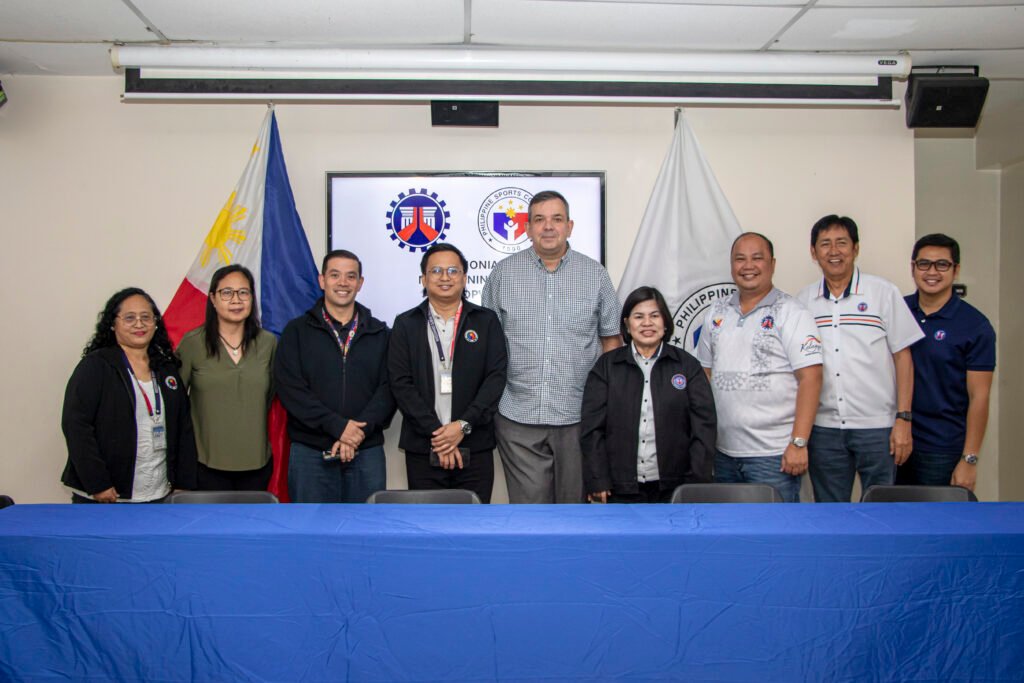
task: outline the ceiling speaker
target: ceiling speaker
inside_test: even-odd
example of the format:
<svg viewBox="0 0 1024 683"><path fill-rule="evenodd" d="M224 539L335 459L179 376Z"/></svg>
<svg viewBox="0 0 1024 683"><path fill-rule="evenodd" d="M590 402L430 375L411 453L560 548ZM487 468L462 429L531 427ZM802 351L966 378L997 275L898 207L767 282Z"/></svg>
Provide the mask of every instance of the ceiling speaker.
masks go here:
<svg viewBox="0 0 1024 683"><path fill-rule="evenodd" d="M985 101L989 86L988 80L975 74L920 74L910 73L906 98L906 123L909 128L972 128L976 126Z"/></svg>
<svg viewBox="0 0 1024 683"><path fill-rule="evenodd" d="M499 103L495 101L443 101L433 100L431 104L431 112L432 126L498 127L498 113Z"/></svg>

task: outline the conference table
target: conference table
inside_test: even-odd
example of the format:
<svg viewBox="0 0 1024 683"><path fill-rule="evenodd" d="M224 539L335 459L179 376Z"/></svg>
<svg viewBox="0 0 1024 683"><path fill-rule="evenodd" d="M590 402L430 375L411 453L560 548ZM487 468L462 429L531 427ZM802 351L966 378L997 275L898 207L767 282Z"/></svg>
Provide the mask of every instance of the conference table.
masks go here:
<svg viewBox="0 0 1024 683"><path fill-rule="evenodd" d="M464 506L400 505L15 505L0 512L0 679L15 681L583 681L587 680L792 681L1020 680L1024 675L1024 503L913 504Z"/></svg>

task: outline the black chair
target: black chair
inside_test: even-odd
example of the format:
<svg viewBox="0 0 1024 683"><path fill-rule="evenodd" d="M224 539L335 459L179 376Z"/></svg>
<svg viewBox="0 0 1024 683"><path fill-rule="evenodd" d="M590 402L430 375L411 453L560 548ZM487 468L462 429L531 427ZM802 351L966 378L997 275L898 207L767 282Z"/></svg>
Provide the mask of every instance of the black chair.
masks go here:
<svg viewBox="0 0 1024 683"><path fill-rule="evenodd" d="M0 509L6 508L15 504L13 499L7 495L0 495Z"/></svg>
<svg viewBox="0 0 1024 683"><path fill-rule="evenodd" d="M702 483L700 484L684 484L677 487L673 492L670 503L783 503L782 497L773 486L763 483Z"/></svg>
<svg viewBox="0 0 1024 683"><path fill-rule="evenodd" d="M926 502L977 502L977 498L971 490L958 486L895 485L872 485L864 492L861 499L862 503Z"/></svg>
<svg viewBox="0 0 1024 683"><path fill-rule="evenodd" d="M481 504L481 500L474 491L462 489L438 489L434 490L383 490L377 491L370 495L366 502L372 504Z"/></svg>
<svg viewBox="0 0 1024 683"><path fill-rule="evenodd" d="M279 503L278 497L267 491L180 491L171 494L164 503L177 504L274 504Z"/></svg>

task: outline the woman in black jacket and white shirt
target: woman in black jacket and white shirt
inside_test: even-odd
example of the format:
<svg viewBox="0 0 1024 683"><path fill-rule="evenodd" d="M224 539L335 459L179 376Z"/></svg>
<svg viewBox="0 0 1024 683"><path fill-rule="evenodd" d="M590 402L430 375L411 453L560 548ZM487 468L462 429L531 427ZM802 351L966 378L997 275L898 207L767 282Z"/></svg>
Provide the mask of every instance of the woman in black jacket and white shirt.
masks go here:
<svg viewBox="0 0 1024 683"><path fill-rule="evenodd" d="M684 483L710 482L715 451L716 415L711 387L699 362L692 355L668 343L672 335L671 317L662 294L653 287L639 287L626 298L621 317L621 332L627 345L601 355L587 378L582 405L581 438L585 487L591 502L651 503L668 502L675 487Z"/></svg>
<svg viewBox="0 0 1024 683"><path fill-rule="evenodd" d="M175 489L195 488L196 452L187 396L178 373L178 365L158 310L151 297L139 288L127 288L112 295L101 313L95 331L67 385L61 423L68 447L68 461L61 480L72 490L72 503L158 502Z"/></svg>

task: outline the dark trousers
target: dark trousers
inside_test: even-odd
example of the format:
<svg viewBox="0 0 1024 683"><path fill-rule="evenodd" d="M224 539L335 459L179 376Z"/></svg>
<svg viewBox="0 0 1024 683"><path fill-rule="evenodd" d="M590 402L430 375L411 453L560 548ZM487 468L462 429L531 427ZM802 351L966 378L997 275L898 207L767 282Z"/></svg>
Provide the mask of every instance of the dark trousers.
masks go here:
<svg viewBox="0 0 1024 683"><path fill-rule="evenodd" d="M76 504L102 504L90 497L85 497L76 493L72 493L71 503ZM163 503L168 498L165 497L139 504Z"/></svg>
<svg viewBox="0 0 1024 683"><path fill-rule="evenodd" d="M406 452L405 456L408 485L409 490L467 489L476 493L483 503L490 503L494 477L493 450L471 452L468 466L450 470L430 465L429 454Z"/></svg>
<svg viewBox="0 0 1024 683"><path fill-rule="evenodd" d="M673 491L672 489L661 490L660 481L638 482L639 489L638 493L632 494L625 494L612 492L608 499L608 503L667 503L670 501Z"/></svg>
<svg viewBox="0 0 1024 683"><path fill-rule="evenodd" d="M197 479L197 489L204 491L266 491L273 471L273 460L268 460L267 464L258 469L237 471L220 470L208 467L202 463L198 463Z"/></svg>

